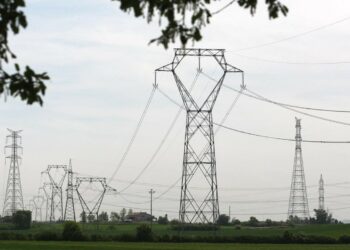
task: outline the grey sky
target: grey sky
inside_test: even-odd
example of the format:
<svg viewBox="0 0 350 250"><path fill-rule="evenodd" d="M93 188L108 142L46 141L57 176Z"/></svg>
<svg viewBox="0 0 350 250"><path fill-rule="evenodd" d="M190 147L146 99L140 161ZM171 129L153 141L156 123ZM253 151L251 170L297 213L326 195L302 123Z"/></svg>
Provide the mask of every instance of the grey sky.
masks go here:
<svg viewBox="0 0 350 250"><path fill-rule="evenodd" d="M138 20L118 10L118 3L98 0L68 1L29 0L26 10L30 26L18 36L12 38L11 43L22 64L28 64L39 70L47 71L51 77L43 107L27 106L19 101L11 99L0 106L3 119L0 129L0 147L5 145L6 128L23 129L24 162L21 168L23 189L26 200L36 193L41 180L40 173L49 164L67 163L72 157L74 171L85 174L110 177L127 145L152 88L154 69L171 61L173 56L173 50L154 45L147 45L150 39L158 36L159 30L156 24L147 25L145 20ZM204 39L195 47L225 48L228 62L245 71L246 83L249 88L267 97L284 102L317 107L349 109L349 64L325 65L299 65L270 63L243 57L236 54L270 60L294 62L321 62L350 61L350 20L295 39L268 46L234 53L238 49L285 38L350 16L350 1L295 1L284 1L290 10L287 18L269 21L264 6L259 6L257 16L251 17L248 11L238 8L235 4L213 18L211 24L203 30ZM231 204L231 215L243 219L255 214L259 218L285 219L287 210L295 144L286 142L276 142L242 135L222 129L216 137L218 182L221 213L227 213ZM302 138L309 139L350 140L349 127L330 123L302 116L269 104L265 104L242 96L225 124L230 126L259 133L285 137L294 137L294 116L302 117ZM317 208L317 183L322 172L325 180L326 205L337 219L347 219L350 205L350 178L348 145L311 145L303 143L303 152L307 184L311 186L308 190L310 209ZM120 190L139 173L149 159L167 130L178 109L157 92L143 126L128 157L111 185ZM178 179L181 173L185 114L183 113L155 161L136 184L126 191L128 200L138 203L148 202L148 189L153 187L159 195ZM161 215L167 211L170 217L174 218L178 209L179 187L175 188L154 203L155 215ZM219 121L237 94L223 88L214 113L214 119ZM126 201L120 196L107 197L103 210L118 210L122 207L148 209L148 204L134 204ZM180 102L174 81L163 75L159 85L173 98ZM349 114L318 113L323 116L350 122ZM238 88L240 82L229 77L225 83ZM7 166L2 165L1 184L6 182ZM212 9L218 9L222 4L215 4ZM209 80L202 79L207 85Z"/></svg>

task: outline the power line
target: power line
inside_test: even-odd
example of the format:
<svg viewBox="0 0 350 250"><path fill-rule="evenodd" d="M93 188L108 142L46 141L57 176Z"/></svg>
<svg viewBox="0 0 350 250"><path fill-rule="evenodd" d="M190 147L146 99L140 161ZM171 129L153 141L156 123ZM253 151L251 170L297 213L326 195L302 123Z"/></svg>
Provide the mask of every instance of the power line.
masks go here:
<svg viewBox="0 0 350 250"><path fill-rule="evenodd" d="M333 65L346 64L350 64L350 61L342 61L324 62L301 62L283 61L276 60L261 58L257 57L253 57L235 53L231 53L233 54L242 57L252 60L260 61L265 62L277 64L281 64L300 65Z"/></svg>
<svg viewBox="0 0 350 250"><path fill-rule="evenodd" d="M214 122L215 125L218 126L222 127L228 130L229 130L243 134L249 135L262 138L277 140L284 141L294 142L297 140L290 138L277 137L265 135L249 132L237 129L223 125L219 124ZM319 140L304 140L303 138L302 142L313 143L333 144L346 144L350 143L350 141L337 141Z"/></svg>
<svg viewBox="0 0 350 250"><path fill-rule="evenodd" d="M350 17L346 17L346 18L341 19L325 25L320 26L316 28L294 35L281 39L265 43L258 44L253 46L246 47L236 50L232 51L234 52L236 52L254 49L268 46L283 42L300 37L307 35L326 28L330 27L335 25L349 20L350 18Z"/></svg>
<svg viewBox="0 0 350 250"><path fill-rule="evenodd" d="M298 105L288 104L275 101L262 96L257 94L253 95L247 94L249 93L242 92L243 95L253 98L257 100L266 102L278 105L295 108L307 110L317 111L324 112L344 113L350 113L350 110L329 109L319 108L302 106ZM242 91L237 89L236 89L230 86L223 84L223 86L238 93ZM202 73L202 74L212 81L216 81L213 78L203 72ZM246 87L245 90L247 89Z"/></svg>
<svg viewBox="0 0 350 250"><path fill-rule="evenodd" d="M146 115L150 105L154 96L155 91L156 87L154 85L151 92L151 93L147 101L146 105L138 122L135 130L122 157L119 162L116 169L115 170L112 175L109 179L108 183L112 182L111 181L115 176L118 172L119 170L122 166L133 144L141 126Z"/></svg>
<svg viewBox="0 0 350 250"><path fill-rule="evenodd" d="M231 1L219 9L213 12L211 12L211 14L212 16L218 14L223 11L235 2L237 0L233 0Z"/></svg>
<svg viewBox="0 0 350 250"><path fill-rule="evenodd" d="M274 102L272 102L266 98L246 88L245 90L250 93L260 98L266 100L264 101L272 103L283 108L300 114L311 117L317 119L321 120L338 124L348 126L350 126L350 123L345 122L332 119L316 115L297 110L294 108L286 106L280 103Z"/></svg>
<svg viewBox="0 0 350 250"><path fill-rule="evenodd" d="M139 179L152 163L160 151L169 135L174 127L182 111L182 108L179 108L179 109L168 129L157 148L156 149L156 150L152 155L150 159L147 163L139 173L133 180L131 183L130 183L125 187L118 192L122 192L121 193L129 188ZM195 77L191 85L190 89L191 91L197 81L200 74L200 70L197 70L196 76Z"/></svg>

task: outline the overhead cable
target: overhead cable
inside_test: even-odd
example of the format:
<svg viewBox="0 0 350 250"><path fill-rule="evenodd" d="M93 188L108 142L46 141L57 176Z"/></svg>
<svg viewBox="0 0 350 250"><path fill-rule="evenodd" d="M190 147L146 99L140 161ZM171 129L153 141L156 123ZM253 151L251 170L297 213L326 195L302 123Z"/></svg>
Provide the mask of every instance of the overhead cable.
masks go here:
<svg viewBox="0 0 350 250"><path fill-rule="evenodd" d="M151 93L148 99L145 107L139 120L131 138L128 144L126 149L123 154L116 168L113 173L109 179L108 184L110 183L110 182L115 176L118 172L122 166L133 144L146 115L155 93L156 88L157 87L153 86Z"/></svg>
<svg viewBox="0 0 350 250"><path fill-rule="evenodd" d="M346 21L350 20L350 17L345 17L345 18L329 23L301 33L299 33L295 35L289 36L282 39L277 40L265 43L263 43L251 46L241 48L233 51L234 52L249 50L259 48L268 46L283 42L300 37L313 33L318 31L335 25Z"/></svg>
<svg viewBox="0 0 350 250"><path fill-rule="evenodd" d="M223 84L224 87L234 91L238 93L241 92L242 92L242 94L248 97L254 98L254 99L262 101L267 102L278 105L280 105L293 108L308 110L324 112L344 113L350 113L350 110L334 109L329 109L310 107L297 105L289 104L284 103L275 101L262 96L255 93L254 95L251 95L247 93L241 91L241 89L239 90L225 84ZM202 73L202 74L212 81L216 81L213 78L203 72ZM247 90L247 88L244 89Z"/></svg>
<svg viewBox="0 0 350 250"><path fill-rule="evenodd" d="M156 157L160 151L164 144L174 127L181 113L182 109L180 107L174 118L167 131L163 137L160 143L145 166L142 169L139 173L133 180L131 183L130 183L125 187L119 191L121 193L128 189L140 178L153 162ZM190 90L192 89L197 81L200 74L200 70L197 70L197 72L193 81L191 85Z"/></svg>

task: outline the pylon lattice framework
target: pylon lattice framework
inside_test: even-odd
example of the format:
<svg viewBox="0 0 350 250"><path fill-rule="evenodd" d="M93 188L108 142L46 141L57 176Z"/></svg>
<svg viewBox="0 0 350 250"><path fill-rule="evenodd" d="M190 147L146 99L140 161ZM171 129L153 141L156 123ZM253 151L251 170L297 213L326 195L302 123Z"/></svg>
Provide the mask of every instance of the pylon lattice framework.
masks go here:
<svg viewBox="0 0 350 250"><path fill-rule="evenodd" d="M296 142L294 162L293 169L291 186L290 193L288 213L288 218L296 216L301 219L307 219L310 217L309 212L307 193L303 161L301 144L302 140L301 135L301 119L296 119L296 136L295 138Z"/></svg>
<svg viewBox="0 0 350 250"><path fill-rule="evenodd" d="M186 125L184 149L181 191L179 215L179 218L182 223L216 223L219 215L219 207L218 190L216 166L212 111L217 98L223 83L226 73L241 73L243 78L243 71L227 63L224 54L224 49L175 49L175 55L172 62L155 70L155 84L157 87L157 72L172 72L186 110ZM198 57L199 65L201 57L213 58L219 65L223 72L215 86L202 104L200 105L196 102L175 71L178 66L185 57ZM193 195L193 189L191 181L197 173L197 177L200 171L203 174L208 190L202 198L198 196ZM205 142L205 146L200 149L194 144L199 137ZM242 80L242 88L244 84Z"/></svg>
<svg viewBox="0 0 350 250"><path fill-rule="evenodd" d="M75 188L83 211L87 216L89 219L89 216L95 216L95 220L98 220L98 213L105 195L108 192L114 192L117 190L107 185L106 178L98 177L76 177L76 183ZM89 206L87 201L83 198L83 194L79 191L79 187L80 189L82 183L98 183L101 185L102 189L101 193L99 195L97 200L93 206Z"/></svg>
<svg viewBox="0 0 350 250"><path fill-rule="evenodd" d="M32 200L33 206L34 216L32 216L33 220L39 222L37 221L42 221L42 208L45 202L45 200L44 196L40 195L35 195Z"/></svg>
<svg viewBox="0 0 350 250"><path fill-rule="evenodd" d="M71 160L70 160L67 172L68 173L68 177L66 193L67 193L66 198L66 202L64 216L64 220L67 221L76 221L74 203L74 195L73 176L72 164Z"/></svg>
<svg viewBox="0 0 350 250"><path fill-rule="evenodd" d="M7 145L5 147L5 152L9 150L11 155L6 156L6 159L10 159L9 170L3 209L3 216L12 216L13 213L19 210L23 210L24 208L22 189L21 182L19 165L20 167L21 159L19 155L22 151L22 147L20 146L21 142L21 136L18 134L22 131L15 131L8 129L10 133L6 138Z"/></svg>
<svg viewBox="0 0 350 250"><path fill-rule="evenodd" d="M46 173L48 176L51 183L51 190L50 211L50 222L52 222L56 220L56 212L58 212L58 216L57 220L63 220L64 216L63 203L63 199L62 186L64 182L65 178L67 174L67 165L48 165L47 170L43 173ZM62 173L61 176L55 178L52 172L54 170L59 171L60 169Z"/></svg>
<svg viewBox="0 0 350 250"><path fill-rule="evenodd" d="M45 183L44 183L42 187L39 189L42 189L43 192L45 197L45 221L49 221L50 219L51 203L52 187L52 183L47 183L49 182Z"/></svg>
<svg viewBox="0 0 350 250"><path fill-rule="evenodd" d="M320 176L319 185L319 208L320 210L324 210L325 209L324 200L324 181L322 175Z"/></svg>

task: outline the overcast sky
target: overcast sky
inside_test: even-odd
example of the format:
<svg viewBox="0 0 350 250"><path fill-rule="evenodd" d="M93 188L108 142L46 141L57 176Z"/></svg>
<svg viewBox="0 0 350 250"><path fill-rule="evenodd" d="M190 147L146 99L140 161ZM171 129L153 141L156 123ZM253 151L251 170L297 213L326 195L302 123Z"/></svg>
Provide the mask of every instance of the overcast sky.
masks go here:
<svg viewBox="0 0 350 250"><path fill-rule="evenodd" d="M0 106L3 119L0 128L0 147L5 146L6 128L22 129L24 151L21 169L23 192L26 203L36 193L43 180L40 174L50 164L66 164L72 158L74 171L86 175L110 177L114 171L127 146L150 94L154 80L154 69L170 62L173 57L173 45L167 50L154 44L148 45L149 40L160 35L157 23L149 24L143 19L137 19L120 11L116 2L98 0L68 1L28 0L26 9L29 25L21 34L11 39L11 45L21 64L28 64L38 71L47 71L51 77L44 100L43 108L36 105L28 106L18 100L10 98ZM350 2L343 0L323 1L283 1L290 9L288 16L269 21L265 6L261 5L254 17L234 4L212 19L212 23L203 30L204 39L194 47L226 49L227 62L245 71L245 80L247 88L271 99L287 103L315 107L339 109L350 109L350 64L311 64L329 62L350 62L350 20L341 22L300 37L267 46L239 51L240 49L283 39L350 17ZM230 205L232 218L246 219L251 215L256 215L258 219L285 219L288 208L289 193L295 146L293 142L281 142L252 137L221 129L215 138L220 207L221 213L227 213ZM295 134L295 115L302 119L302 135L303 139L350 140L349 127L320 120L294 113L276 106L242 96L224 124L238 129L275 136L293 138ZM349 219L350 203L350 157L348 144L325 145L303 143L304 165L308 190L310 212L317 207L318 195L317 183L322 172L325 182L325 206L339 219ZM153 188L160 195L181 176L185 118L186 113L182 112L171 133L153 162L135 184L128 189L123 196L117 195L107 197L100 210L119 211L122 207L132 208L136 211L148 211L148 189ZM111 185L120 191L138 175L152 156L176 115L178 108L157 91L143 124L130 152ZM154 213L158 216L168 213L171 218L176 218L179 204L180 189L178 184L154 204ZM214 120L219 122L236 96L234 92L222 88L214 113ZM164 75L159 82L161 89L177 101L182 102L173 79ZM350 123L350 114L314 113L325 117ZM8 166L1 163L1 200L5 191ZM200 78L198 88L208 89L212 84L208 79ZM239 89L240 82L237 78L227 78L225 83ZM225 2L211 6L213 10L220 8ZM87 191L87 201L96 197ZM215 74L213 68L207 68L207 74ZM274 63L266 61L290 62L286 63Z"/></svg>

